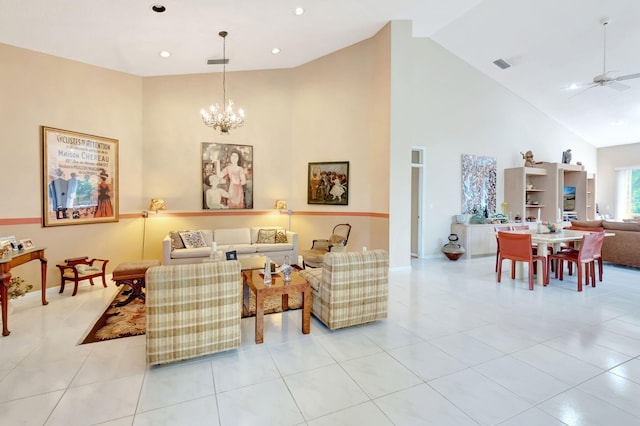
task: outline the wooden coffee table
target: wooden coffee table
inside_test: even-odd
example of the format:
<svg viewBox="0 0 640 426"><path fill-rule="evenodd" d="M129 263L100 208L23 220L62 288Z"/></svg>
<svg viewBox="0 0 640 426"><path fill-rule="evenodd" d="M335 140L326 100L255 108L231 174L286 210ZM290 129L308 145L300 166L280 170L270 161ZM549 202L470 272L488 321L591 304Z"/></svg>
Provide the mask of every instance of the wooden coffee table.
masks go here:
<svg viewBox="0 0 640 426"><path fill-rule="evenodd" d="M255 341L257 345L263 343L264 327L264 305L266 297L281 295L282 299L282 311L289 310L288 301L289 294L302 293L303 297L302 304L302 334L309 334L310 330L311 296L311 287L309 283L296 272L291 273L291 282L285 283L281 274L276 274L272 275L272 283L268 286L264 284L263 274L261 270L248 270L243 272L243 285L245 293L249 289L255 294L256 300L255 331ZM244 293L247 295L246 300L248 300L248 294Z"/></svg>

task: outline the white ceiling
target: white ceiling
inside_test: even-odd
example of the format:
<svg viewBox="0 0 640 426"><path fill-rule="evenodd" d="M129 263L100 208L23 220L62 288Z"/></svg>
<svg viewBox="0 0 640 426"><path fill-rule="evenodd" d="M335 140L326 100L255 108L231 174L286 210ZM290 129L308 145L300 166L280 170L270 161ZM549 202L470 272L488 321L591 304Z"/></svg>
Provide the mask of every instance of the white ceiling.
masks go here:
<svg viewBox="0 0 640 426"><path fill-rule="evenodd" d="M640 142L640 79L626 80L629 90L619 91L606 87L596 87L579 94L565 88L572 83L586 83L602 72L603 50L601 18L608 17L607 36L607 69L618 75L640 73L640 0L393 0L226 0L112 0L99 2L94 0L0 0L0 42L141 76L220 72L221 65L206 65L207 58L222 58L222 39L216 34L223 30L228 31L227 50L230 71L294 67L372 36L390 20L412 20L414 37L429 37L594 145L605 146ZM491 63L500 57L511 63L512 67L502 71ZM167 10L163 14L154 13L150 7L161 3ZM292 10L298 6L305 8L305 14L296 17ZM163 49L173 53L167 60L158 55ZM282 50L277 56L270 52L275 46Z"/></svg>

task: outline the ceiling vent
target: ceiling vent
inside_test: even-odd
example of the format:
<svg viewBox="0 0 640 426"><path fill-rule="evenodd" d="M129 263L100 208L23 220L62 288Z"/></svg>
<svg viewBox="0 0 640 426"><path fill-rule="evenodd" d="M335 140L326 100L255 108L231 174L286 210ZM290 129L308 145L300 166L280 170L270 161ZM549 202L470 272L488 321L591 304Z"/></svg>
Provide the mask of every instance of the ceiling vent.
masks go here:
<svg viewBox="0 0 640 426"><path fill-rule="evenodd" d="M506 61L507 60L502 59L498 59L492 62L498 67L502 69L506 69L511 67L511 64Z"/></svg>

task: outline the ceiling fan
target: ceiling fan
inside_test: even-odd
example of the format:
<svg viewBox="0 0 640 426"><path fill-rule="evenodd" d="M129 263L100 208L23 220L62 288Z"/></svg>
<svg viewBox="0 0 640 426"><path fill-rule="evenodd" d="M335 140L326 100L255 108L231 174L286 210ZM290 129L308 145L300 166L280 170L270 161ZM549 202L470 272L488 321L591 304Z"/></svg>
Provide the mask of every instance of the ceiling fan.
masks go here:
<svg viewBox="0 0 640 426"><path fill-rule="evenodd" d="M600 22L603 28L603 66L602 73L593 78L592 82L572 85L571 88L585 88L571 97L582 93L585 91L598 86L607 87L620 91L628 90L631 87L620 82L622 81L640 78L640 73L631 74L615 77L614 78L611 74L616 71L607 71L606 66L606 29L609 22L609 18L602 18Z"/></svg>

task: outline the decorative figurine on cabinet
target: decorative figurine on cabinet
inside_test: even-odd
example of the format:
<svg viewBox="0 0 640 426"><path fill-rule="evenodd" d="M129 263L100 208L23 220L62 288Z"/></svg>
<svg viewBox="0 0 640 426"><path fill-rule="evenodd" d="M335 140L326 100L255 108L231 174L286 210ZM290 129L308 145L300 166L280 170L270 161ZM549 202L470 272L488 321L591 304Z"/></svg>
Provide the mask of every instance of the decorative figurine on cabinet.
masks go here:
<svg viewBox="0 0 640 426"><path fill-rule="evenodd" d="M520 152L524 160L524 167L535 167L533 152L530 150L525 153Z"/></svg>
<svg viewBox="0 0 640 426"><path fill-rule="evenodd" d="M562 163L566 164L570 164L572 156L571 149L568 149L562 153Z"/></svg>

